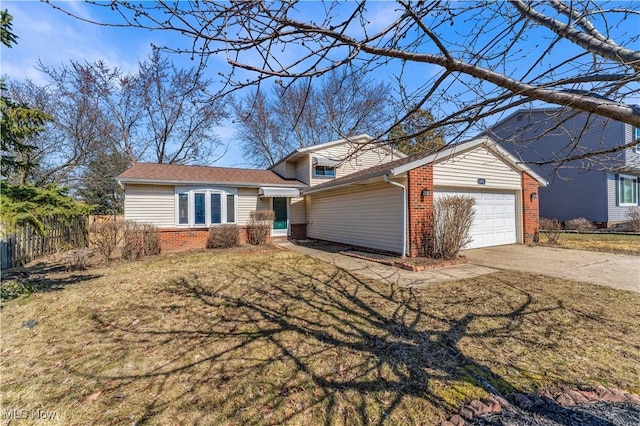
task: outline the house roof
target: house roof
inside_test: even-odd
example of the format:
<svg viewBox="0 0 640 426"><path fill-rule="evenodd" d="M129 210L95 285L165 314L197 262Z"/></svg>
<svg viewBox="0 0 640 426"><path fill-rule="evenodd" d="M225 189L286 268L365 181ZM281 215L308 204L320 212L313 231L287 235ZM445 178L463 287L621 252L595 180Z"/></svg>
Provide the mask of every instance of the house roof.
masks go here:
<svg viewBox="0 0 640 426"><path fill-rule="evenodd" d="M339 186L343 186L386 175L391 176L398 176L402 175L408 171L430 163L442 161L461 153L482 145L491 151L502 160L516 169L526 172L534 178L540 185L546 186L548 182L527 166L519 161L505 149L501 147L494 141L487 137L480 137L469 141L447 146L436 151L429 151L376 166L303 190L303 194L307 194L321 191Z"/></svg>
<svg viewBox="0 0 640 426"><path fill-rule="evenodd" d="M284 179L271 170L265 170L219 167L184 165L149 163L138 162L115 178L121 183L174 184L197 184L201 183L212 184L219 184L250 187L258 187L264 185L302 188L306 186L300 181L293 179Z"/></svg>
<svg viewBox="0 0 640 426"><path fill-rule="evenodd" d="M272 169L283 162L296 159L302 155L309 152L315 152L320 150L347 143L356 144L365 144L373 142L374 138L367 134L361 134L356 136L334 140L329 142L313 145L306 147L297 149L287 155L275 163L275 164L269 168ZM404 154L390 147L383 145L383 147L395 152L395 155L400 156L404 156Z"/></svg>

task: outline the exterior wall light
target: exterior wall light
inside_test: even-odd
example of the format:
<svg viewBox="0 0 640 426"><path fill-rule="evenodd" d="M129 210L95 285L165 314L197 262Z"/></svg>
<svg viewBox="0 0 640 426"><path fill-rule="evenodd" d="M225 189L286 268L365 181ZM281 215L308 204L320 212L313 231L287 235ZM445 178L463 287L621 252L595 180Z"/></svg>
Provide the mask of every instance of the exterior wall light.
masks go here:
<svg viewBox="0 0 640 426"><path fill-rule="evenodd" d="M428 189L423 189L421 192L421 196L423 197L427 197L430 196L430 190Z"/></svg>
<svg viewBox="0 0 640 426"><path fill-rule="evenodd" d="M538 194L536 193L532 193L530 196L530 198L533 202L533 200L537 200L538 198Z"/></svg>

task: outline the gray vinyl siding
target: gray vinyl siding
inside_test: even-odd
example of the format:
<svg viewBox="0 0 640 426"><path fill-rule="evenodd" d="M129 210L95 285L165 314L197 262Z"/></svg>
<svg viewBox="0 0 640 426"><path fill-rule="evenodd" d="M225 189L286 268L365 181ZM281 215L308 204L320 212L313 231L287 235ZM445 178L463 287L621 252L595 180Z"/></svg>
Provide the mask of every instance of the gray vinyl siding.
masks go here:
<svg viewBox="0 0 640 426"><path fill-rule="evenodd" d="M632 148L628 148L624 151L625 159L625 165L631 167L640 169L640 149L637 153L632 146ZM634 127L628 124L624 124L624 128L625 144L633 143L633 137L632 132Z"/></svg>
<svg viewBox="0 0 640 426"><path fill-rule="evenodd" d="M616 180L616 173L607 173L606 179L607 177L608 198L607 202L608 212L608 222L623 222L628 221L628 214L630 206L618 206L618 188ZM640 179L640 176L628 173L624 173L625 175L636 176ZM640 198L640 194L638 194L639 200Z"/></svg>
<svg viewBox="0 0 640 426"><path fill-rule="evenodd" d="M303 197L296 198L290 198L290 223L295 224L306 224L306 212L305 201Z"/></svg>
<svg viewBox="0 0 640 426"><path fill-rule="evenodd" d="M313 166L311 169L311 181L310 186L316 185L345 176L349 174L391 161L398 158L392 155L392 151L384 147L371 146L360 144L345 143L316 151L310 154L311 157L318 156L342 162L336 169L336 174L335 178L317 177L313 175Z"/></svg>
<svg viewBox="0 0 640 426"><path fill-rule="evenodd" d="M365 185L358 185L352 188L342 189L307 195L307 236L313 238L367 247L394 252L401 252L402 238L402 189L383 182Z"/></svg>
<svg viewBox="0 0 640 426"><path fill-rule="evenodd" d="M149 223L161 228L168 228L175 227L175 190L173 185L145 185L127 184L125 188L125 195L124 210L125 220L129 220L144 223Z"/></svg>
<svg viewBox="0 0 640 426"><path fill-rule="evenodd" d="M532 163L578 155L584 152L605 149L620 145L625 141L625 127L622 123L598 117L581 114L567 120L568 114L559 115L550 110L535 110L516 114L492 129L489 134L505 148L528 165L549 182L548 186L539 189L540 216L564 221L578 217L584 217L593 222L606 222L613 221L609 214L617 215L611 207L615 207L615 191L611 194L611 186L605 168L624 164L626 153L618 153L592 161L586 160L577 160L559 165L537 165ZM579 139L577 148L572 146L570 136ZM561 121L561 129L550 130Z"/></svg>
<svg viewBox="0 0 640 426"><path fill-rule="evenodd" d="M521 189L522 174L497 157L483 145L468 152L458 154L446 160L435 163L433 169L434 186L461 187L468 187L480 189ZM478 179L485 179L485 185L478 185Z"/></svg>

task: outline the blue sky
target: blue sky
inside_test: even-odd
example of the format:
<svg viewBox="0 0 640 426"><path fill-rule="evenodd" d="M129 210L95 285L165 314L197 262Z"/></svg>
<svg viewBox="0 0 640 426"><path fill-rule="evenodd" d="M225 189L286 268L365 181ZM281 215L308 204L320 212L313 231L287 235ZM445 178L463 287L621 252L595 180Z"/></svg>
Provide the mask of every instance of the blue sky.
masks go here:
<svg viewBox="0 0 640 426"><path fill-rule="evenodd" d="M72 60L89 61L104 60L110 67L118 67L125 71L135 71L139 60L144 60L151 52L151 44L174 46L181 41L180 37L173 33L125 28L116 28L100 26L81 21L54 9L49 5L35 1L2 1L1 9L8 9L13 18L13 31L18 37L18 44L10 49L2 47L1 51L0 74L18 80L28 78L37 83L45 83L44 75L35 68L39 61L48 66L60 66ZM235 130L231 121L227 121L215 130L228 149L225 155L213 165L242 167L248 166L234 137ZM70 1L63 4L64 8L89 18L114 20L109 15L108 10L88 6L82 2ZM381 27L390 20L393 3L380 2L374 6L375 12L371 16L371 26ZM192 63L186 55L173 55L170 59L180 66L188 67ZM312 9L320 5L305 4Z"/></svg>
<svg viewBox="0 0 640 426"><path fill-rule="evenodd" d="M151 44L175 46L188 41L174 33L156 31L152 32L129 28L110 28L83 22L55 10L49 5L33 1L2 1L2 9L8 9L14 18L13 29L19 38L17 46L11 49L2 47L1 74L14 79L29 78L38 83L44 83L43 76L34 68L39 60L48 66L59 66L71 60L92 61L103 60L111 67L118 67L126 71L135 71L139 60L144 60L151 52ZM224 143L229 146L228 153L215 165L228 166L246 166L234 135L235 129L230 121L215 129ZM374 2L368 9L368 30L381 29L392 21L396 13L397 5L391 2ZM64 2L63 7L83 16L100 20L116 20L108 9L92 7L80 2ZM409 69L409 82L420 82L432 75L435 67L420 65ZM628 25L613 30L622 33L636 32L640 25L640 18L628 20ZM398 70L397 64L377 71L375 77L390 81L391 75ZM302 14L313 14L313 10L324 7L319 3L305 2L300 6ZM191 60L186 56L173 55L171 59L178 65L189 66ZM296 46L287 46L282 56L295 55ZM224 58L215 58L208 64L215 76L216 61L224 62ZM511 65L524 68L525 63ZM446 109L449 105L437 106ZM464 28L458 30L464 33Z"/></svg>

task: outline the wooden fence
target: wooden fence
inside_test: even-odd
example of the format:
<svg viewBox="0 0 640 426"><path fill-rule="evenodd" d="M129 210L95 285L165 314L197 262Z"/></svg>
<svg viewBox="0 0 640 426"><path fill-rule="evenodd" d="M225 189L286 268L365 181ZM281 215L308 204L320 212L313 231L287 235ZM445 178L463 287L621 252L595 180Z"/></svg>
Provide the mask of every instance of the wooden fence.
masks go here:
<svg viewBox="0 0 640 426"><path fill-rule="evenodd" d="M68 250L88 247L87 217L80 217L68 222L62 221L55 218L50 218L44 221L47 231L45 236L40 236L30 224L19 229L14 233L7 235L1 244L1 252L0 261L2 269L21 266L41 257L53 254L62 250Z"/></svg>

